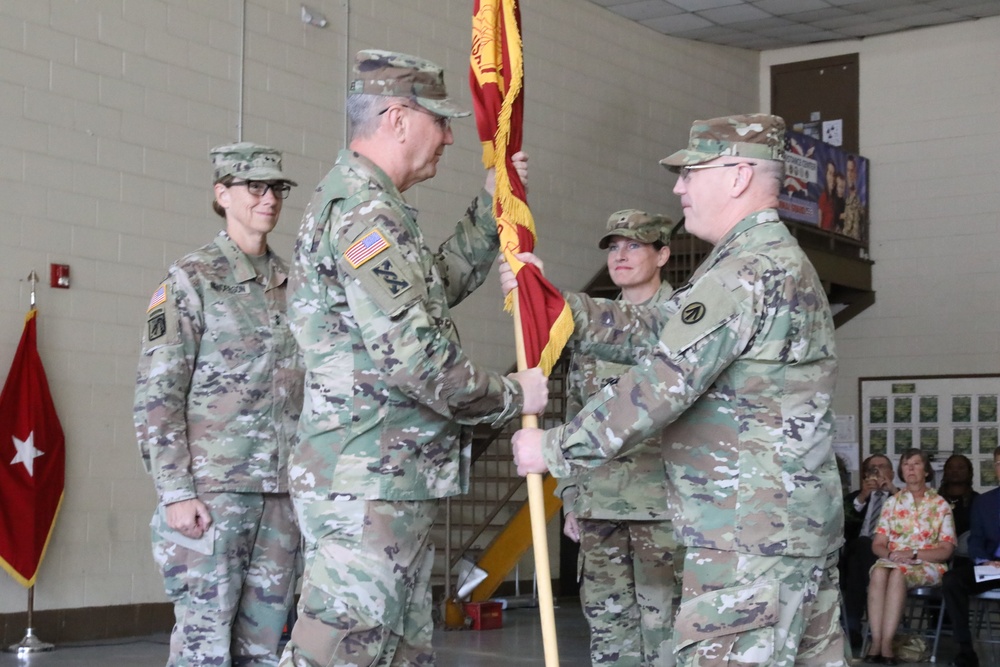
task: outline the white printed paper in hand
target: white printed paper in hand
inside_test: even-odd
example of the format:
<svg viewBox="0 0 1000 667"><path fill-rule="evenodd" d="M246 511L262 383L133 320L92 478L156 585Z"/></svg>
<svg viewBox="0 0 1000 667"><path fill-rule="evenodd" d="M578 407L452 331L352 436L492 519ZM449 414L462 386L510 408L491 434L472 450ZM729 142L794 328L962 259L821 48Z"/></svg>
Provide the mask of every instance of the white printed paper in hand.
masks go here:
<svg viewBox="0 0 1000 667"><path fill-rule="evenodd" d="M975 579L977 583L992 580L1000 579L1000 567L989 565L975 565Z"/></svg>

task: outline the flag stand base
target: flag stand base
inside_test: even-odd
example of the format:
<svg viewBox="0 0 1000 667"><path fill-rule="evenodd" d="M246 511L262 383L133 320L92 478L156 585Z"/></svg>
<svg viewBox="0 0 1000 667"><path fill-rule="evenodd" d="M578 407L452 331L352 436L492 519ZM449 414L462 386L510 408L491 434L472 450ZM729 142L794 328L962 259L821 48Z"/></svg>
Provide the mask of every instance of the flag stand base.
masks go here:
<svg viewBox="0 0 1000 667"><path fill-rule="evenodd" d="M53 644L44 642L38 639L34 634L32 628L29 627L24 638L19 643L8 646L6 652L15 653L19 655L25 655L35 653L51 651L56 647Z"/></svg>

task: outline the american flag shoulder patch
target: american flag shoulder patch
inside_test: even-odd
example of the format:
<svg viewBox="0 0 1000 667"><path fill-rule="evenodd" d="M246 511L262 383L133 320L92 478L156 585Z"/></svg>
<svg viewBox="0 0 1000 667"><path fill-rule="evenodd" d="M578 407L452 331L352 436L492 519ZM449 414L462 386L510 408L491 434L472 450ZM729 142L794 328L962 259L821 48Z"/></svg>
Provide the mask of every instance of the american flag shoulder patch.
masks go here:
<svg viewBox="0 0 1000 667"><path fill-rule="evenodd" d="M353 268L357 268L391 246L379 230L373 230L352 244L344 253L344 258Z"/></svg>
<svg viewBox="0 0 1000 667"><path fill-rule="evenodd" d="M151 311L158 306L162 304L166 301L166 292L167 290L166 283L162 283L152 296L147 309L147 313Z"/></svg>

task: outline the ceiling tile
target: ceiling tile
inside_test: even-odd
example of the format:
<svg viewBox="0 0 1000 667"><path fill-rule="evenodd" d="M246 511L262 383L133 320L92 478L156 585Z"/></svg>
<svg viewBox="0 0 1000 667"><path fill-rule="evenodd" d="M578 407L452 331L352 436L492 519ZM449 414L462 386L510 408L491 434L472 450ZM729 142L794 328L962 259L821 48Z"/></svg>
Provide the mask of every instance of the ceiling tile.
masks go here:
<svg viewBox="0 0 1000 667"><path fill-rule="evenodd" d="M767 30L777 28L786 28L799 25L798 23L787 19L774 16L768 16L770 17L749 21L743 22L739 25L739 29L746 32L759 32L763 33Z"/></svg>
<svg viewBox="0 0 1000 667"><path fill-rule="evenodd" d="M864 26L871 25L872 21L861 15L848 14L848 15L815 21L810 25L823 29L841 31L846 28L858 26Z"/></svg>
<svg viewBox="0 0 1000 667"><path fill-rule="evenodd" d="M887 21L878 23L868 22L860 22L854 25L838 28L838 31L843 33L852 37L864 37L902 31L908 28L902 24Z"/></svg>
<svg viewBox="0 0 1000 667"><path fill-rule="evenodd" d="M824 0L759 0L753 4L764 11L777 15L782 15L793 14L806 11L825 9L831 8L829 3Z"/></svg>
<svg viewBox="0 0 1000 667"><path fill-rule="evenodd" d="M708 27L692 30L684 31L678 35L686 39L704 41L708 41L719 44L728 44L735 39L745 39L745 34L722 26L711 25Z"/></svg>
<svg viewBox="0 0 1000 667"><path fill-rule="evenodd" d="M682 32L714 26L711 22L694 14L686 14L681 14L644 21L642 24L669 35L674 35Z"/></svg>
<svg viewBox="0 0 1000 667"><path fill-rule="evenodd" d="M700 15L715 23L722 25L726 25L770 17L770 14L748 4L741 5L708 10L699 12Z"/></svg>
<svg viewBox="0 0 1000 667"><path fill-rule="evenodd" d="M685 11L695 12L722 7L745 4L745 0L669 0L670 4L674 5Z"/></svg>
<svg viewBox="0 0 1000 667"><path fill-rule="evenodd" d="M992 0L988 2L980 2L962 9L961 13L965 14L971 17L982 18L994 16L1000 14L1000 9L996 0Z"/></svg>
<svg viewBox="0 0 1000 667"><path fill-rule="evenodd" d="M964 17L950 11L944 11L940 12L928 12L910 16L899 17L894 20L908 27L925 27L935 25L943 25L964 20Z"/></svg>
<svg viewBox="0 0 1000 667"><path fill-rule="evenodd" d="M790 39L795 38L800 38L805 35L814 33L816 29L811 26L805 25L793 25L789 26L766 28L755 28L752 32L769 37L786 37Z"/></svg>
<svg viewBox="0 0 1000 667"><path fill-rule="evenodd" d="M747 38L727 45L734 47L750 50L760 51L769 48L773 48L774 40L766 37L753 35L748 33L744 33ZM795 45L795 42L786 42L785 45Z"/></svg>
<svg viewBox="0 0 1000 667"><path fill-rule="evenodd" d="M889 7L872 11L866 13L874 23L883 20L891 20L900 19L917 15L925 15L929 13L926 7L918 7L912 6L901 6Z"/></svg>
<svg viewBox="0 0 1000 667"><path fill-rule="evenodd" d="M792 14L789 17L800 23L812 23L816 21L824 20L834 18L838 18L850 15L848 11L842 8L834 7L823 9Z"/></svg>
<svg viewBox="0 0 1000 667"><path fill-rule="evenodd" d="M646 20L680 13L680 10L670 5L662 0L643 0L638 2L633 2L612 8L615 13L632 20L641 22Z"/></svg>
<svg viewBox="0 0 1000 667"><path fill-rule="evenodd" d="M896 7L906 6L922 8L923 3L918 0L863 0L847 8L854 13L870 13Z"/></svg>
<svg viewBox="0 0 1000 667"><path fill-rule="evenodd" d="M1000 0L590 0L595 4L665 34L712 43L760 50L896 32L913 28L1000 15ZM719 26L725 27L724 31L712 31Z"/></svg>

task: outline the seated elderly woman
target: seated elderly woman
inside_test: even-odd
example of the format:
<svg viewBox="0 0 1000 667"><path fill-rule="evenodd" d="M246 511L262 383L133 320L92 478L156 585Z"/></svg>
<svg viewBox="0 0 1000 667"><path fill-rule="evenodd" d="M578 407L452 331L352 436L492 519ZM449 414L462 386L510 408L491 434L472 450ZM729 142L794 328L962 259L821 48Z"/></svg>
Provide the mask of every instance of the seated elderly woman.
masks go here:
<svg viewBox="0 0 1000 667"><path fill-rule="evenodd" d="M901 619L907 590L914 587L939 584L956 545L956 534L950 505L927 483L933 482L934 474L927 454L919 449L909 449L902 455L898 468L899 476L906 486L903 490L885 501L873 539L872 550L879 559L871 569L868 593L868 618L873 642L863 662L870 664L899 664L893 652L892 641Z"/></svg>

